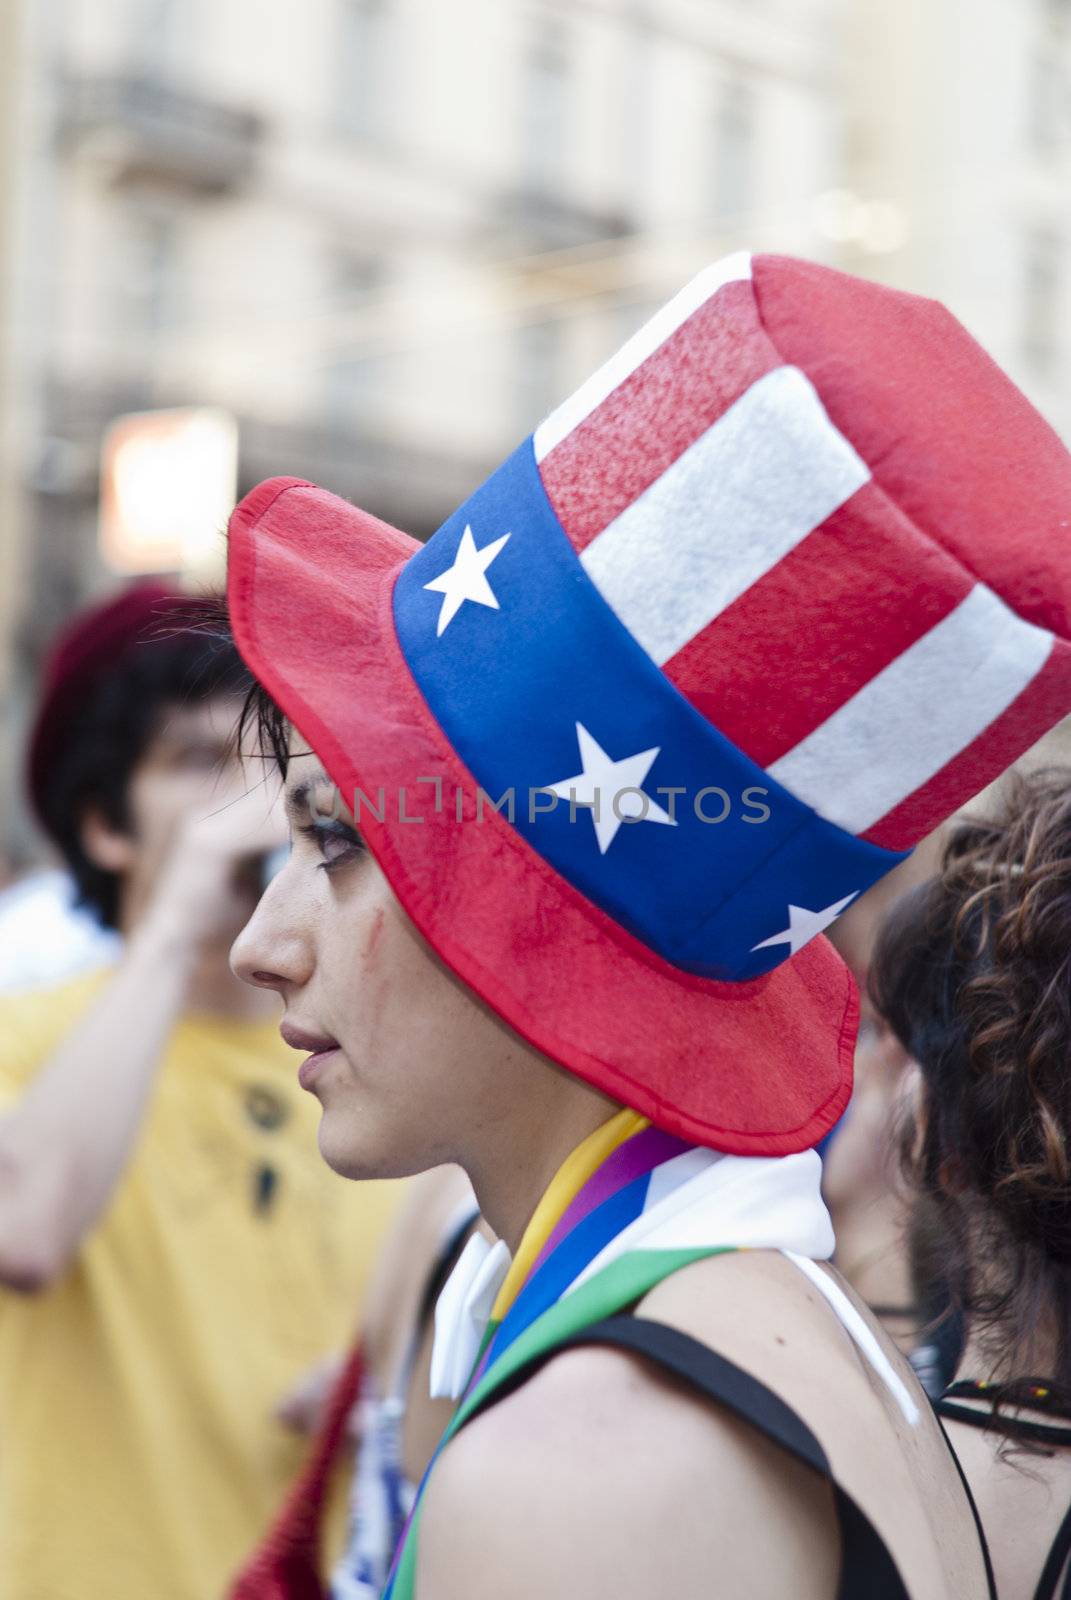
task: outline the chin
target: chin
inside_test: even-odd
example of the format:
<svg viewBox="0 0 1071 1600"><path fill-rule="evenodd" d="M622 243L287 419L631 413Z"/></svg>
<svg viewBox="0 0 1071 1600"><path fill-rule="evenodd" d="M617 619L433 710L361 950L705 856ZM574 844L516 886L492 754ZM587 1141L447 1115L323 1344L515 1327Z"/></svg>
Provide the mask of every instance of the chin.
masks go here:
<svg viewBox="0 0 1071 1600"><path fill-rule="evenodd" d="M401 1175L394 1170L384 1147L369 1149L365 1141L355 1137L352 1125L336 1113L325 1110L321 1119L318 1135L318 1144L321 1156L329 1167L342 1177L352 1180L391 1178Z"/></svg>
<svg viewBox="0 0 1071 1600"><path fill-rule="evenodd" d="M361 1158L361 1152L355 1149L352 1137L347 1137L343 1131L332 1125L333 1119L326 1111L321 1120L318 1135L318 1144L321 1156L329 1167L341 1176L351 1179L358 1179L374 1175L367 1170L367 1165Z"/></svg>
<svg viewBox="0 0 1071 1600"><path fill-rule="evenodd" d="M325 1108L319 1125L318 1144L322 1158L334 1172L349 1180L404 1179L439 1166L453 1158L443 1152L415 1149L408 1143L403 1149L397 1140L392 1140L388 1130L381 1130L377 1136L364 1119L357 1131L351 1118Z"/></svg>

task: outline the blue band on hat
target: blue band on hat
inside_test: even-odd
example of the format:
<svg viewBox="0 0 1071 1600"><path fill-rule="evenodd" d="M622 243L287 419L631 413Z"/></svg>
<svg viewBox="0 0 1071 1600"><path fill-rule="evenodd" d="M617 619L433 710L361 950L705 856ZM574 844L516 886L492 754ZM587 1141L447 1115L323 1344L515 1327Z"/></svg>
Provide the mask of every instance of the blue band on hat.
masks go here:
<svg viewBox="0 0 1071 1600"><path fill-rule="evenodd" d="M773 969L791 952L792 908L814 914L864 890L904 858L829 824L772 779L698 712L631 636L589 579L547 499L528 439L405 565L395 585L394 614L399 643L429 707L477 784L495 801L514 791L514 826L566 880L665 959L683 970L718 979L745 979ZM646 820L622 821L603 854L589 810L559 798L555 809L532 816L528 807L551 803L540 791L582 772L578 723L614 762L658 747L641 786L650 803L675 814L675 825ZM425 587L453 568L462 546L483 552L509 534L484 570L483 600ZM471 799L459 824L448 801L442 825L477 827ZM634 796L620 800L619 810L642 803ZM684 789L673 798L658 789Z"/></svg>

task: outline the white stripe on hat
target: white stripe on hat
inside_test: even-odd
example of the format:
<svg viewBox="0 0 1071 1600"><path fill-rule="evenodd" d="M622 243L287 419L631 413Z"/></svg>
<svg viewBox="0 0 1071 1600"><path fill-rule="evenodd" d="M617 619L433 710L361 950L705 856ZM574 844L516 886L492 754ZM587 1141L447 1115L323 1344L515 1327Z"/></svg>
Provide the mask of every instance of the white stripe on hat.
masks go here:
<svg viewBox="0 0 1071 1600"><path fill-rule="evenodd" d="M1043 667L1053 646L1053 634L1019 618L986 586L978 583L957 607L893 661L809 735L768 769L771 776L828 820L853 833L863 833L926 782L997 718Z"/></svg>
<svg viewBox="0 0 1071 1600"><path fill-rule="evenodd" d="M870 470L830 421L812 384L799 369L783 366L763 376L582 552L580 559L594 583L628 629L655 661L662 665L869 480Z"/></svg>
<svg viewBox="0 0 1071 1600"><path fill-rule="evenodd" d="M715 293L727 283L750 280L752 256L747 252L738 252L706 267L644 325L566 401L553 412L535 431L533 440L536 461L540 462L589 415Z"/></svg>

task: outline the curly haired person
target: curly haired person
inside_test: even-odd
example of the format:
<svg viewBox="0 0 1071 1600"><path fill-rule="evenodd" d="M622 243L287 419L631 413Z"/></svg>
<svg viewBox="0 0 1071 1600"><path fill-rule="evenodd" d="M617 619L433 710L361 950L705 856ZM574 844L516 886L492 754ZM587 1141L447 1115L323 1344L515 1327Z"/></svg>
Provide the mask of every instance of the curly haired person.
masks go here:
<svg viewBox="0 0 1071 1600"><path fill-rule="evenodd" d="M950 839L938 876L910 892L893 910L878 941L869 984L879 1010L918 1067L915 1107L907 1129L907 1168L928 1215L929 1256L966 1323L967 1338L954 1381L938 1404L982 1513L1001 1600L1044 1600L1067 1591L1071 1528L1071 832L1071 772L1052 770L1016 780L998 818L964 823Z"/></svg>

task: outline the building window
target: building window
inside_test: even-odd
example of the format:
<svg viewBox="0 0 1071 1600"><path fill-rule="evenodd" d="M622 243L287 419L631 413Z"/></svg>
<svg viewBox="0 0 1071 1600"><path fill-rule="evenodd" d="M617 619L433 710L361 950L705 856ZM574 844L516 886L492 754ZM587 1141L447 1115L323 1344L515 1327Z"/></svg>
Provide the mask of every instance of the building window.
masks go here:
<svg viewBox="0 0 1071 1600"><path fill-rule="evenodd" d="M737 81L724 85L714 111L712 142L712 213L718 221L730 226L744 222L753 205L755 141L757 120L754 90L748 84Z"/></svg>
<svg viewBox="0 0 1071 1600"><path fill-rule="evenodd" d="M607 354L612 354L636 334L664 305L668 295L661 294L640 293L634 289L624 292L617 300L612 314L611 325L615 348Z"/></svg>
<svg viewBox="0 0 1071 1600"><path fill-rule="evenodd" d="M183 7L178 6L175 0L131 0L129 12L130 21L126 36L133 64L148 76L170 76L182 66L188 40L188 18Z"/></svg>
<svg viewBox="0 0 1071 1600"><path fill-rule="evenodd" d="M339 347L331 353L326 369L326 405L329 421L342 428L365 422L373 415L382 382L382 356L362 350L368 336L355 331L347 345L347 335L342 335ZM382 263L369 257L343 251L334 256L329 267L331 302L344 320L348 311L359 315L382 289L384 278Z"/></svg>
<svg viewBox="0 0 1071 1600"><path fill-rule="evenodd" d="M518 416L518 429L526 434L535 428L565 397L561 392L561 377L563 342L563 324L559 318L522 324L517 330Z"/></svg>
<svg viewBox="0 0 1071 1600"><path fill-rule="evenodd" d="M180 220L172 210L137 204L130 209L126 230L127 240L122 259L124 268L120 281L119 325L122 331L153 343L176 329L182 317L185 286L182 269Z"/></svg>
<svg viewBox="0 0 1071 1600"><path fill-rule="evenodd" d="M1060 236L1052 229L1040 229L1028 238L1027 245L1024 315L1024 355L1037 374L1048 377L1052 375L1059 363L1062 342L1061 309L1063 242Z"/></svg>
<svg viewBox="0 0 1071 1600"><path fill-rule="evenodd" d="M1061 64L1055 56L1050 43L1035 54L1033 65L1033 84L1030 102L1031 135L1034 148L1042 156L1051 156L1059 145L1064 113L1063 100L1064 84Z"/></svg>
<svg viewBox="0 0 1071 1600"><path fill-rule="evenodd" d="M383 57L388 0L338 0L338 19L336 49L337 122L341 131L354 137L374 136L380 129L381 93L384 66Z"/></svg>
<svg viewBox="0 0 1071 1600"><path fill-rule="evenodd" d="M562 186L566 164L569 85L569 64L566 31L558 26L550 26L544 19L540 24L540 34L533 41L524 64L524 82L522 87L521 170L525 187L540 194L553 194Z"/></svg>
<svg viewBox="0 0 1071 1600"><path fill-rule="evenodd" d="M620 167L622 211L633 214L642 207L650 170L652 119L652 34L638 20L623 38L624 60L620 80Z"/></svg>

